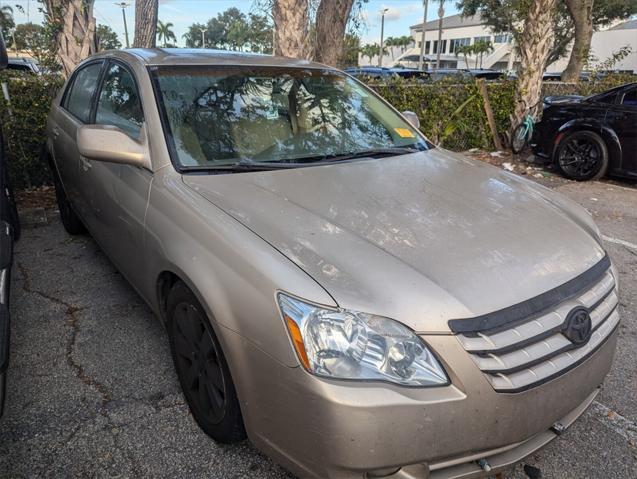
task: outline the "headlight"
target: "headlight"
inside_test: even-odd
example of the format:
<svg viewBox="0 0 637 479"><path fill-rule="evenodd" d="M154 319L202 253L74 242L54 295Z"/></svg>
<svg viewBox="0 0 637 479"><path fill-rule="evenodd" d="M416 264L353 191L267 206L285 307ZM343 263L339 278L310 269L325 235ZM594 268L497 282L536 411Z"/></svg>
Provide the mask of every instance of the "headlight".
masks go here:
<svg viewBox="0 0 637 479"><path fill-rule="evenodd" d="M279 306L300 361L309 372L321 376L337 379L386 381L409 386L441 386L449 383L446 373L424 342L407 327L394 320L354 311L328 309L279 293L278 298Z"/></svg>

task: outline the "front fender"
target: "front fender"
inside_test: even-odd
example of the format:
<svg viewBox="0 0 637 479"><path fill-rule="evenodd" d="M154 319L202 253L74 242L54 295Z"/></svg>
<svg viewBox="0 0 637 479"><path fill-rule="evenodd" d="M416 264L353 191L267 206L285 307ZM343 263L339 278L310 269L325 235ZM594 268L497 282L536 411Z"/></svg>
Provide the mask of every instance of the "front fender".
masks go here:
<svg viewBox="0 0 637 479"><path fill-rule="evenodd" d="M299 364L277 305L276 294L280 289L325 305L336 306L330 295L315 281L285 256L246 227L184 184L179 174L168 166L157 172L153 181L146 218L145 262L149 270L144 276L143 292L157 313L161 310L157 293L157 281L162 272L171 271L182 279L199 299L216 329L223 335L230 331L237 334L280 362L293 368ZM237 352L226 352L231 356Z"/></svg>

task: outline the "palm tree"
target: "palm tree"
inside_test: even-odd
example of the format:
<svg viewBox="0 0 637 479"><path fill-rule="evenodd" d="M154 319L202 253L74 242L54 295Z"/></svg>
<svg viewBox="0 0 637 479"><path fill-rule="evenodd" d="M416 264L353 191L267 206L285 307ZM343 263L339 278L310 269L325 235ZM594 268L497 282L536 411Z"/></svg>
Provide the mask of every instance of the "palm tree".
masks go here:
<svg viewBox="0 0 637 479"><path fill-rule="evenodd" d="M164 48L168 47L168 43L171 39L176 42L176 37L174 33L171 29L174 25L172 22L168 22L164 23L160 20L158 20L157 29L157 34L158 40L162 42Z"/></svg>
<svg viewBox="0 0 637 479"><path fill-rule="evenodd" d="M490 53L494 50L493 46L491 42L487 40L479 40L474 43L473 47L473 51L476 55L476 69L478 66L478 57L479 59L480 68L482 68L483 55Z"/></svg>
<svg viewBox="0 0 637 479"><path fill-rule="evenodd" d="M461 53L463 55L465 63L465 68L469 68L468 60L468 56L473 54L474 52L474 46L472 45L456 45L454 53L457 58Z"/></svg>
<svg viewBox="0 0 637 479"><path fill-rule="evenodd" d="M401 37L396 38L392 37L388 37L384 42L386 47L388 47L391 54L392 62L394 59L394 51L393 47L397 46L401 46Z"/></svg>
<svg viewBox="0 0 637 479"><path fill-rule="evenodd" d="M398 44L401 48L401 52L404 53L404 52L407 48L413 42L413 38L409 35L405 35L398 38Z"/></svg>

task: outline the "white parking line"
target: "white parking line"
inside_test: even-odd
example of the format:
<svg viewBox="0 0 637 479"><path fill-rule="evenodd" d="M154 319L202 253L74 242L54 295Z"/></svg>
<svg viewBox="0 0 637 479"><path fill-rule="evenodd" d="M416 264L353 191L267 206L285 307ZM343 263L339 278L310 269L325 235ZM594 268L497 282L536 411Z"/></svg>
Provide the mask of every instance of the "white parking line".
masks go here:
<svg viewBox="0 0 637 479"><path fill-rule="evenodd" d="M590 410L595 414L596 418L606 426L623 437L632 445L637 445L637 424L634 422L622 416L606 406L594 400Z"/></svg>
<svg viewBox="0 0 637 479"><path fill-rule="evenodd" d="M611 237L604 235L602 235L602 239L605 241L625 246L625 247L633 249L637 251L637 244L629 242L624 240Z"/></svg>

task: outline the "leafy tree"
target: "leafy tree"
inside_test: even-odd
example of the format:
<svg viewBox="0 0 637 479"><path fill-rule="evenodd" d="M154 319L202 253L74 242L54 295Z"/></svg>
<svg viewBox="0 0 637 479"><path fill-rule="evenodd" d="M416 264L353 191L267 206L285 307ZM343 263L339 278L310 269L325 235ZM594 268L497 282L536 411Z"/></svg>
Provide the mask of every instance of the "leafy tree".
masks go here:
<svg viewBox="0 0 637 479"><path fill-rule="evenodd" d="M360 37L353 33L346 33L344 40L344 46L338 63L341 68L344 68L358 65L358 56L360 49Z"/></svg>
<svg viewBox="0 0 637 479"><path fill-rule="evenodd" d="M9 5L5 5L0 8L0 29L4 38L7 39L10 35L10 30L14 28L15 24L13 16L13 10Z"/></svg>
<svg viewBox="0 0 637 479"><path fill-rule="evenodd" d="M98 47L98 51L111 50L115 49L119 49L123 46L119 40L117 33L108 26L107 25L99 24L96 29L96 38Z"/></svg>
<svg viewBox="0 0 637 479"><path fill-rule="evenodd" d="M184 38L186 46L190 48L201 48L205 45L202 44L202 31L206 32L206 37L208 36L207 29L207 24L195 23L188 27L188 29L186 33L181 36ZM208 38L206 38L207 42L208 45Z"/></svg>
<svg viewBox="0 0 637 479"><path fill-rule="evenodd" d="M171 22L164 23L160 20L158 20L157 27L157 37L160 42L162 42L162 47L167 48L171 40L175 42L177 41L176 36L171 28L175 25Z"/></svg>
<svg viewBox="0 0 637 479"><path fill-rule="evenodd" d="M183 36L188 47L195 48L201 47L242 51L246 50L263 53L272 51L273 32L271 23L266 16L254 13L246 15L236 8L230 8L225 11L219 13L205 24L196 23L191 25ZM202 31L204 31L206 45L202 45Z"/></svg>
<svg viewBox="0 0 637 479"><path fill-rule="evenodd" d="M553 43L553 32L558 0L460 0L457 4L464 16L480 14L483 20L497 32L511 32L515 39L520 60L516 96L516 105L511 118L511 125L514 129L524 116L529 108L537 110L541 93L541 81Z"/></svg>
<svg viewBox="0 0 637 479"><path fill-rule="evenodd" d="M619 19L627 18L637 13L637 0L593 0L590 13L585 12L592 0L557 0L552 21L553 40L546 63L548 65L569 54L569 47L576 37L576 32L574 16L578 17L581 38L571 52L571 56L580 63L582 58L586 57L590 48L590 38L593 31L608 25ZM458 0L457 5L463 15L472 15L479 13L487 24L497 33L512 32L519 46L519 36L522 32L524 25L519 15L522 8L528 8L529 0ZM574 70L580 69L573 77L578 78L583 63ZM570 3L574 8L570 12L566 5ZM580 9L584 9L584 15Z"/></svg>

